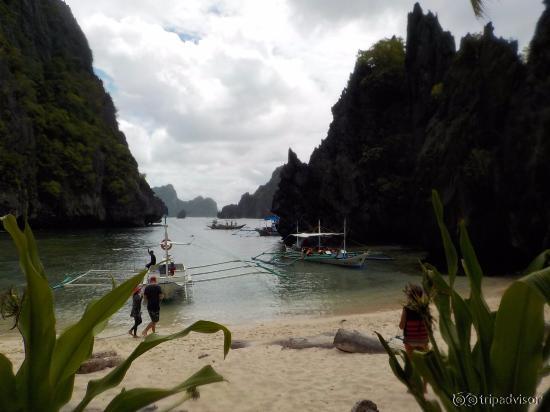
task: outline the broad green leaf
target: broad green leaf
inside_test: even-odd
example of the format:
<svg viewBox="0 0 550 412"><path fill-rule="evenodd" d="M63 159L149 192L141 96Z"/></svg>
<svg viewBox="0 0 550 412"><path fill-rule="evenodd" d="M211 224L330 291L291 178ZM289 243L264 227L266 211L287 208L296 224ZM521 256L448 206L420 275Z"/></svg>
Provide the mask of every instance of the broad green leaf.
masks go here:
<svg viewBox="0 0 550 412"><path fill-rule="evenodd" d="M231 345L231 332L224 326L213 322L200 320L196 322L183 330L174 334L165 336L161 336L154 334L149 336L142 342L141 342L125 361L116 367L108 374L101 379L89 381L85 397L75 409L75 411L82 411L86 406L94 397L108 389L115 387L120 383L134 360L143 354L161 343L186 336L191 332L208 333L215 333L221 331L224 333L224 357L226 357Z"/></svg>
<svg viewBox="0 0 550 412"><path fill-rule="evenodd" d="M404 370L399 363L396 357L394 350L391 349L388 344L382 336L377 332L375 332L380 342L386 351L389 356L389 360L390 366L395 376L403 383L409 387L408 378Z"/></svg>
<svg viewBox="0 0 550 412"><path fill-rule="evenodd" d="M518 280L528 285L539 294L544 301L548 304L550 304L550 267L546 268L538 271L532 272L525 276Z"/></svg>
<svg viewBox="0 0 550 412"><path fill-rule="evenodd" d="M483 273L478 261L477 256L473 247L464 221L459 223L460 235L460 246L463 258L463 265L469 280L471 290L481 295L481 288Z"/></svg>
<svg viewBox="0 0 550 412"><path fill-rule="evenodd" d="M440 406L436 401L426 400L423 391L423 383L420 376L414 368L413 369L412 363L407 354L403 351L399 351L404 363L404 369L400 364L394 352L382 336L377 332L375 332L380 342L388 354L390 367L397 378L408 388L424 411L433 412L440 412L441 410Z"/></svg>
<svg viewBox="0 0 550 412"><path fill-rule="evenodd" d="M15 375L14 375L11 361L1 353L0 356L0 410L6 412L19 411L19 400L17 396Z"/></svg>
<svg viewBox="0 0 550 412"><path fill-rule="evenodd" d="M547 249L538 255L528 266L525 270L524 273L526 275L532 272L535 272L543 269L549 266L550 260L550 249Z"/></svg>
<svg viewBox="0 0 550 412"><path fill-rule="evenodd" d="M462 375L467 387L471 393L480 393L481 389L481 385L478 372L476 370L476 364L470 346L471 330L473 322L471 314L468 305L457 292L453 291L452 299L452 305L457 334L458 343L460 348L457 354L457 361L459 364Z"/></svg>
<svg viewBox="0 0 550 412"><path fill-rule="evenodd" d="M16 376L17 388L23 407L29 410L42 410L47 411L50 404L52 390L48 375L52 353L55 342L55 319L53 309L53 296L44 274L43 268L38 256L36 244L30 228L26 225L24 233L20 230L14 216L9 215L2 218L2 222L5 229L11 236L18 250L20 267L25 276L27 286L20 313L18 327L23 338L25 350L25 359Z"/></svg>
<svg viewBox="0 0 550 412"><path fill-rule="evenodd" d="M450 392L451 387L450 382L445 377L450 375L444 371L445 366L432 350L424 353L422 352L414 351L412 355L412 362L414 367L418 372L431 386L446 410L449 411L449 404L452 405L450 399L452 395ZM441 406L437 403L437 410L441 410Z"/></svg>
<svg viewBox="0 0 550 412"><path fill-rule="evenodd" d="M435 267L426 264L424 265L425 275L431 280L432 288L433 300L439 312L439 326L441 334L449 349L449 362L458 367L452 371L455 380L459 379L459 384L463 387L467 387L467 377L468 373L463 369L464 365L460 362L463 356L462 351L464 347L459 340L457 329L452 320L451 311L451 297L453 291L444 280ZM450 376L445 376L446 381L450 380ZM446 370L442 372L446 375Z"/></svg>
<svg viewBox="0 0 550 412"><path fill-rule="evenodd" d="M220 375L209 365L203 368L181 384L171 389L167 390L151 388L142 388L123 391L112 400L106 408L104 412L128 412L137 411L152 403L157 401L184 391L193 390L199 386L223 381L225 379Z"/></svg>
<svg viewBox="0 0 550 412"><path fill-rule="evenodd" d="M146 269L129 279L108 293L100 299L88 306L81 319L75 324L71 326L62 333L58 339L53 356L50 377L51 381L55 386L55 390L62 390L60 384L72 375L76 373L82 362L89 358L93 349L94 335L94 331L101 327L106 320L122 307L131 295L132 291L142 280L147 270Z"/></svg>
<svg viewBox="0 0 550 412"><path fill-rule="evenodd" d="M473 322L479 341L479 353L482 361L480 371L480 376L482 377L480 390L484 393L491 393L492 387L492 377L490 357L491 344L493 340L494 324L494 316L491 312L482 294L482 282L483 274L476 255L472 245L464 222L460 222L460 244L463 257L462 263L469 281L470 289L470 296L468 303Z"/></svg>
<svg viewBox="0 0 550 412"><path fill-rule="evenodd" d="M438 225L440 230L445 252L448 269L448 273L451 286L452 287L454 283L458 267L458 259L456 250L444 221L444 215L443 208L438 192L432 189L432 202Z"/></svg>
<svg viewBox="0 0 550 412"><path fill-rule="evenodd" d="M532 396L535 392L538 379L538 372L542 366L542 347L544 336L544 319L543 312L544 300L533 288L520 281L516 281L504 292L496 318L494 338L491 350L491 369L494 376L495 385L494 390L496 395L506 395L510 394L528 396ZM526 406L520 407L508 406L509 410L526 410Z"/></svg>

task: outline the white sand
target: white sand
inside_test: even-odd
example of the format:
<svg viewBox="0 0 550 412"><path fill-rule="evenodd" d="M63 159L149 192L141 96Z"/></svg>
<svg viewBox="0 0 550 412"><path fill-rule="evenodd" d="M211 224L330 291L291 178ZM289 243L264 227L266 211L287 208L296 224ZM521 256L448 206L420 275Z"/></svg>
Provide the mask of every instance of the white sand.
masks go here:
<svg viewBox="0 0 550 412"><path fill-rule="evenodd" d="M420 410L413 398L391 372L386 354L351 354L332 349L315 348L298 350L282 348L269 342L280 339L314 336L329 332L334 334L338 328L355 329L374 336L373 331L378 331L388 338L396 334L401 310L395 310L347 316L319 318L293 318L288 320L232 327L233 339L251 341L251 346L230 351L228 357L223 361L223 341L221 333L213 335L192 334L185 338L163 344L135 360L121 385L97 398L90 406L102 410L113 396L123 387L128 389L143 386L171 387L184 380L204 365L210 364L229 381L200 387L201 398L196 401L188 401L175 410L192 412L207 411L350 411L355 402L366 398L374 401L381 411L404 411L411 412ZM115 350L122 356L127 356L140 341L127 335L96 340L94 351ZM0 351L9 357L18 365L23 357L20 339L15 335L0 338ZM107 370L90 374L77 376L72 406L82 398L88 379L103 377ZM550 385L550 379L546 379L538 388L542 390ZM163 329L161 322L159 332L163 334L176 331ZM157 403L159 407L172 403L165 401ZM497 301L492 299L491 306L496 307ZM198 359L203 353L209 356Z"/></svg>

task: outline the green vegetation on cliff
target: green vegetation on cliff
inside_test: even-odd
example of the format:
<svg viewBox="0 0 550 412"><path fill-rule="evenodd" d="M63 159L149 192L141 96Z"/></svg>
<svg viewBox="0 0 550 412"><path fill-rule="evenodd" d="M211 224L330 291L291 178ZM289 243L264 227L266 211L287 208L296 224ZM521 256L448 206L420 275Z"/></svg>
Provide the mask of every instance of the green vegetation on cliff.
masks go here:
<svg viewBox="0 0 550 412"><path fill-rule="evenodd" d="M156 220L162 215L163 205L153 194L143 176L139 174L137 165L128 148L125 137L118 127L113 102L92 70L92 55L85 38L67 5L58 0L0 0L0 211L15 211L20 214L28 213L31 220L41 224L93 223L136 224Z"/></svg>

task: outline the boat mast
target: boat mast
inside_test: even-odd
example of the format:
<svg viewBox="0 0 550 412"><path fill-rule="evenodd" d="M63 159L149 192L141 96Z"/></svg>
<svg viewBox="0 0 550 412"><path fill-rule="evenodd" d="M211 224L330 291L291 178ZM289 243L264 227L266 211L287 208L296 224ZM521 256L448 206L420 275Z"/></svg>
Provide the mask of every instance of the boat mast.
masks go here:
<svg viewBox="0 0 550 412"><path fill-rule="evenodd" d="M343 248L345 252L346 249L346 218L344 218L344 243Z"/></svg>
<svg viewBox="0 0 550 412"><path fill-rule="evenodd" d="M299 232L299 225L298 225L299 223L297 219L296 224L296 234L300 233ZM296 246L298 249L298 243L299 239L300 238L296 237Z"/></svg>
<svg viewBox="0 0 550 412"><path fill-rule="evenodd" d="M321 246L321 222L319 218L318 223L318 234L319 232L318 241L318 247L320 250Z"/></svg>
<svg viewBox="0 0 550 412"><path fill-rule="evenodd" d="M165 252L165 259L166 259L165 263L165 267L166 273L165 271L165 276L168 276L168 264L169 254L168 247L166 247ZM164 229L165 227L165 241L166 245L168 245L168 241L167 224L167 219L166 214L164 219L165 221Z"/></svg>

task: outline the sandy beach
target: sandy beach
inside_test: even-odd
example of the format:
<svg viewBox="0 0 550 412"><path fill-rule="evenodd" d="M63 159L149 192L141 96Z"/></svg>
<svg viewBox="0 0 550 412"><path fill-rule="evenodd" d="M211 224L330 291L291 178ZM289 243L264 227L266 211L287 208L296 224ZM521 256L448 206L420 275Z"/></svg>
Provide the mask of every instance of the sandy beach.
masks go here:
<svg viewBox="0 0 550 412"><path fill-rule="evenodd" d="M345 353L333 348L288 349L272 342L292 338L315 337L329 341L339 328L352 329L374 336L373 331L378 331L388 338L396 335L400 309L345 316L316 318L299 318L231 327L233 339L249 343L247 347L231 350L224 361L222 352L223 342L221 333L214 335L192 334L185 338L160 345L136 360L120 386L103 394L90 405L91 410L102 410L112 398L124 387L128 389L142 386L171 387L184 380L204 365L211 364L227 381L200 388L201 399L182 404L175 410L192 412L237 411L349 411L358 400L367 399L373 400L381 411L416 411L420 410L413 398L392 374L386 354L359 354ZM114 350L123 357L127 356L140 341L127 335L121 336L120 331L111 329L104 332L101 338L97 339L94 351ZM16 334L0 338L0 351L8 356L18 365L22 358L21 342ZM88 380L103 376L108 370L77 376L73 400L65 410L70 410L83 396ZM546 379L539 387L541 391L549 386L550 379ZM160 323L159 333L164 334L177 331L164 329ZM172 404L173 400L157 403L159 408ZM498 298L488 300L492 307L498 306Z"/></svg>

